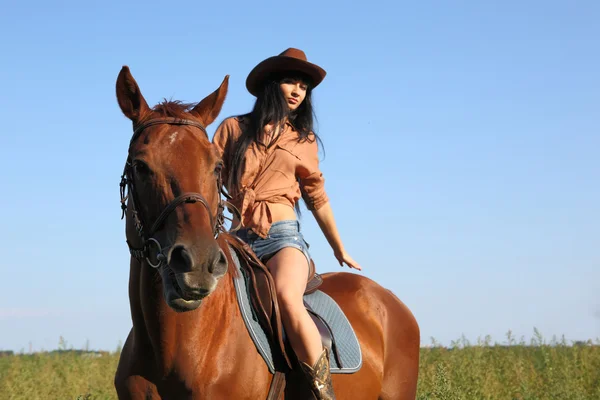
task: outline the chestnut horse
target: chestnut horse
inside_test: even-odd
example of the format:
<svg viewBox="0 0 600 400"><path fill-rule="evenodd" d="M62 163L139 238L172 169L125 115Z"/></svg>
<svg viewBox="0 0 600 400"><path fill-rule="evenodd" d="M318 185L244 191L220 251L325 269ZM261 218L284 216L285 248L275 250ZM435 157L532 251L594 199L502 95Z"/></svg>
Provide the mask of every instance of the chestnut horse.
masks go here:
<svg viewBox="0 0 600 400"><path fill-rule="evenodd" d="M219 88L196 105L166 101L152 108L148 106L128 67L124 66L117 79L116 88L118 103L124 115L132 121L134 132L131 140L121 189L123 213L126 218L126 238L131 252L129 286L130 308L133 326L123 347L114 381L119 399L266 399L273 376L253 343L242 318L234 292L232 259L223 226L220 173L221 162L204 129L219 116L228 88L228 75ZM354 374L333 374L333 384L337 399L343 400L416 399L420 338L419 327L410 310L388 290L358 274L340 272L324 274L321 288L339 304L354 328L361 345L363 360L362 368ZM285 399L313 398L300 375L294 369L287 376Z"/></svg>

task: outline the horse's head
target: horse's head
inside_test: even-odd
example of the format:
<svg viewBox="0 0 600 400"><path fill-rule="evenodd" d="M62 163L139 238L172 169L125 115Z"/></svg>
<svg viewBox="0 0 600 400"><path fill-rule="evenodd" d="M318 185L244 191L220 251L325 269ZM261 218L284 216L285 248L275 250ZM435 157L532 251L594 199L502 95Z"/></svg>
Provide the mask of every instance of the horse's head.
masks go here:
<svg viewBox="0 0 600 400"><path fill-rule="evenodd" d="M218 89L196 105L188 105L177 102L165 102L150 109L129 69L125 65L119 74L116 85L118 103L124 115L132 121L134 129L122 182L122 203L127 216L127 238L133 256L141 262L142 268L157 267L162 279L163 294L167 304L176 311L181 312L196 309L204 298L214 291L219 280L227 271L227 261L216 240L222 221L221 188L220 171L222 163L204 129L216 119L224 102L228 86L228 75Z"/></svg>

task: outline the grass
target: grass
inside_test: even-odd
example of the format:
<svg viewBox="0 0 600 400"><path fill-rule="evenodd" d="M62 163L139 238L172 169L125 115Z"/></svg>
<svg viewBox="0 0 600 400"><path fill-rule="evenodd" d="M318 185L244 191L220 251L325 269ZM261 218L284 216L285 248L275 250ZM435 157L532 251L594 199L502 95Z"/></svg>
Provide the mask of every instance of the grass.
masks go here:
<svg viewBox="0 0 600 400"><path fill-rule="evenodd" d="M25 399L29 400L56 399L117 399L112 382L118 359L118 353L113 353L103 357L89 358L78 354L66 353L40 353L29 355L17 355L0 358L0 399Z"/></svg>
<svg viewBox="0 0 600 400"><path fill-rule="evenodd" d="M509 333L505 344L492 344L489 337L472 344L463 338L454 342L448 347L442 347L433 341L432 346L422 348L417 400L457 400L484 399L535 400L557 399L566 400L581 400L600 399L600 341L569 343L563 338L546 342L536 330L531 342L517 341ZM116 399L112 381L119 357L118 351L95 356L67 351L61 338L61 345L58 351L50 353L23 354L0 357L0 399L28 400L43 399Z"/></svg>
<svg viewBox="0 0 600 400"><path fill-rule="evenodd" d="M560 399L565 400L587 400L600 399L600 341L568 343L564 338L546 343L536 329L534 338L528 343L523 340L517 343L509 331L507 344L502 345L492 344L489 337L473 345L464 339L454 342L450 348L444 348L435 344L421 352L420 375L417 399L454 400L487 399L532 400Z"/></svg>

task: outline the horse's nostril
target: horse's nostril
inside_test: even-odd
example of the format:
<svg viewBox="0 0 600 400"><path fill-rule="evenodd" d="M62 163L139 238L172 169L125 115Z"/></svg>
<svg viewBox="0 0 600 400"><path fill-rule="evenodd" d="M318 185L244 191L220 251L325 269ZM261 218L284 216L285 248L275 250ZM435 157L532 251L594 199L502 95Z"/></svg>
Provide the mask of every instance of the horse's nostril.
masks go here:
<svg viewBox="0 0 600 400"><path fill-rule="evenodd" d="M209 264L208 268L209 274L216 274L220 275L224 274L227 268L228 262L227 264L227 259L224 253L221 249L218 249L216 256L213 260L213 262Z"/></svg>
<svg viewBox="0 0 600 400"><path fill-rule="evenodd" d="M221 264L227 265L227 259L225 254L220 248L219 253L219 261L217 261Z"/></svg>
<svg viewBox="0 0 600 400"><path fill-rule="evenodd" d="M180 245L175 247L174 247L171 253L171 258L169 263L171 267L180 273L189 272L192 270L193 265L193 261L189 253L184 246Z"/></svg>
<svg viewBox="0 0 600 400"><path fill-rule="evenodd" d="M219 248L217 251L216 257L208 264L208 272L212 275L215 271L215 269L219 270L219 266L223 263L226 263L226 258L224 252Z"/></svg>

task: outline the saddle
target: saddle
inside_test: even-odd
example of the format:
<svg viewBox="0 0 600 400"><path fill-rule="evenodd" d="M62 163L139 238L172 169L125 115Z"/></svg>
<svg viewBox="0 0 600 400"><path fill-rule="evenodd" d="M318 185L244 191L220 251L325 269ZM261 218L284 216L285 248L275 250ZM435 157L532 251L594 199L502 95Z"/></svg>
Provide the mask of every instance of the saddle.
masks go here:
<svg viewBox="0 0 600 400"><path fill-rule="evenodd" d="M280 369L292 369L292 360L290 356L293 352L286 342L273 279L269 270L258 258L247 243L235 235L226 235L228 244L237 252L241 268L248 277L251 303L259 323L265 331L271 342L274 349L274 357L280 358ZM305 301L305 306L320 332L323 346L329 348L332 355L336 356L337 351L331 331L325 322L314 312ZM309 267L309 278L304 295L315 292L321 285L323 281L320 275L316 273L315 262L311 259Z"/></svg>

